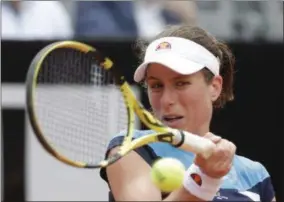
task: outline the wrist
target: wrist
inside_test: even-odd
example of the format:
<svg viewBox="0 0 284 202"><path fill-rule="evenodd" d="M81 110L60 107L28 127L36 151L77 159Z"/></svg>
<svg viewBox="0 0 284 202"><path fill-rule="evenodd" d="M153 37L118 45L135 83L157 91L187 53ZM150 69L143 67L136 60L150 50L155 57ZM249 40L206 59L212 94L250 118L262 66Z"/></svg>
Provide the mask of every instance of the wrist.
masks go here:
<svg viewBox="0 0 284 202"><path fill-rule="evenodd" d="M213 199L220 188L221 185L223 181L223 178L213 178L208 176L201 171L199 167L194 164L192 164L185 173L185 175L183 183L185 189L193 195L197 197L206 201L210 201L213 200Z"/></svg>

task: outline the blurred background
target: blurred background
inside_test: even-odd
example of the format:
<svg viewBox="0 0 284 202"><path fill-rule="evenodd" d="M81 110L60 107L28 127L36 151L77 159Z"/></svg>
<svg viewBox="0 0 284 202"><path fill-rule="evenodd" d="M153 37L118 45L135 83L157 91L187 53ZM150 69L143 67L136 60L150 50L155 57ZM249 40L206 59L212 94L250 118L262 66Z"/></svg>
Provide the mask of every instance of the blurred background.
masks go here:
<svg viewBox="0 0 284 202"><path fill-rule="evenodd" d="M223 110L216 112L212 125L212 131L229 139L237 145L239 154L263 163L271 175L277 195L278 201L283 201L283 144L283 16L283 2L276 1L165 1L149 0L149 1L29 1L1 1L1 74L2 98L1 129L2 133L1 144L1 186L1 198L7 201L65 200L72 201L96 201L108 199L108 186L100 178L97 171L83 170L71 168L58 162L46 154L35 140L25 113L25 79L27 70L32 59L39 50L51 42L59 40L72 39L88 43L101 49L112 57L119 66L123 67L130 82L136 89L143 103L148 107L146 95L133 83L132 75L138 63L136 52L134 48L135 41L139 38L149 39L164 29L165 25L183 23L199 25L221 40L225 41L230 45L237 59L235 83L235 101L231 103Z"/></svg>

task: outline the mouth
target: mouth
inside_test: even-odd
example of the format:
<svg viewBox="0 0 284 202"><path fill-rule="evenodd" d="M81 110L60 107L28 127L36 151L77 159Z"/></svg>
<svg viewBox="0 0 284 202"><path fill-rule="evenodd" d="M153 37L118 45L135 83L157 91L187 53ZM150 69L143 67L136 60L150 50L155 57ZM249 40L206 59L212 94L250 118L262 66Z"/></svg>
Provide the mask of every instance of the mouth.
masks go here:
<svg viewBox="0 0 284 202"><path fill-rule="evenodd" d="M175 115L166 115L162 117L162 121L167 125L170 127L174 127L178 126L178 125L183 118L184 118L183 116Z"/></svg>

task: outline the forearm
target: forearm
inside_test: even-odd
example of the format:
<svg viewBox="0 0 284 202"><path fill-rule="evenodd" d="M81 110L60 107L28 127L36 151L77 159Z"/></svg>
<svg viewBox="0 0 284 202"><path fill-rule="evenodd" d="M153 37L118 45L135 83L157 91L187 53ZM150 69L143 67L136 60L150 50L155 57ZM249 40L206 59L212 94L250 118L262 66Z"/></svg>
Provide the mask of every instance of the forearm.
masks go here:
<svg viewBox="0 0 284 202"><path fill-rule="evenodd" d="M193 195L184 188L183 187L173 192L167 197L162 201L205 201L201 199L200 199Z"/></svg>

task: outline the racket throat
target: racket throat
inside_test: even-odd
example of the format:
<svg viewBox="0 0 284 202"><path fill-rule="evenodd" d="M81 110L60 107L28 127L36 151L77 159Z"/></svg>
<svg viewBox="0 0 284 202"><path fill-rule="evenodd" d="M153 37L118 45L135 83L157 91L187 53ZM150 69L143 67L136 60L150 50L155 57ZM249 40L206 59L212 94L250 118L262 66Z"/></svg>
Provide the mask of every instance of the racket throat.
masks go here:
<svg viewBox="0 0 284 202"><path fill-rule="evenodd" d="M163 133L165 134L161 134L157 136L158 142L160 142L173 143L174 137L172 136L175 136L171 133L165 133L167 134Z"/></svg>
<svg viewBox="0 0 284 202"><path fill-rule="evenodd" d="M165 133L158 135L158 138L157 136L159 142L163 142L172 144L175 147L179 147L183 145L184 143L185 138L184 137L184 133L181 131L176 131L173 133L174 132Z"/></svg>

